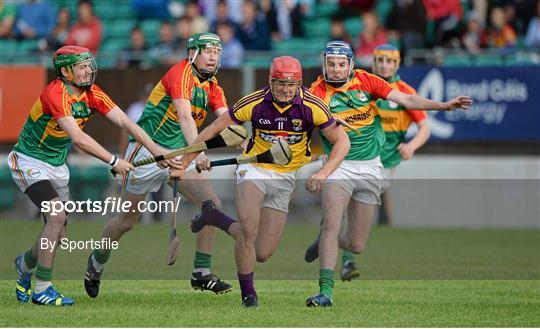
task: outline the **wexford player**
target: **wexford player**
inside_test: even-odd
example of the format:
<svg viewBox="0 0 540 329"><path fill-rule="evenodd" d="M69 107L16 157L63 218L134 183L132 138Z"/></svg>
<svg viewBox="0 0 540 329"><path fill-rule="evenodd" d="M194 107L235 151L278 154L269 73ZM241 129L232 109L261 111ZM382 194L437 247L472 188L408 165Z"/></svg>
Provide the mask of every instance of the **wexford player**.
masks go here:
<svg viewBox="0 0 540 329"><path fill-rule="evenodd" d="M333 277L338 255L338 240L340 247L355 254L360 253L365 247L369 234L375 206L380 204L380 195L383 189L383 167L380 160L381 151L386 139L382 126L378 109L375 105L376 100L385 99L399 104L406 108L419 109L446 110L450 111L459 108L469 108L473 101L468 97L460 96L448 102L436 102L392 88L385 80L361 70L353 70L354 63L352 49L348 43L341 41L332 41L327 43L322 55L322 66L323 74L312 84L310 91L325 101L334 117L342 119L361 132L361 137L352 131L348 131L351 147L349 153L336 171L329 177L322 191L322 203L324 218L320 236L306 252L306 260L315 260L320 253L319 287L320 293L305 300L308 306L331 306L332 302L334 281ZM345 235L339 239L341 220L346 210L348 211L348 227ZM323 153L330 154L333 147L323 135ZM307 255L315 250L315 255Z"/></svg>
<svg viewBox="0 0 540 329"><path fill-rule="evenodd" d="M219 85L215 76L219 67L222 45L218 36L211 33L202 33L190 36L187 46L188 57L173 66L156 85L152 91L138 123L151 137L158 144L168 149L177 149L194 143L199 128L211 110L219 116L227 112L227 106L223 91ZM123 194L121 199L131 201L134 208L107 222L101 237L117 241L136 224L140 215L136 206L138 202L145 200L147 193L157 191L163 182L169 181L169 173L153 164L136 168L124 176L122 182ZM216 229L210 227L203 230L197 235L194 268L191 279L191 284L194 289L209 290L219 294L230 291L233 287L210 272L211 258L210 252L212 248ZM203 200L211 199L219 208L221 203L204 174L198 174L193 166L186 174L184 180L178 182L178 191L199 206ZM111 249L96 250L90 255L84 281L86 290L90 297L97 298L103 268L110 255ZM131 138L126 153L126 158L131 162L151 156L147 148Z"/></svg>
<svg viewBox="0 0 540 329"><path fill-rule="evenodd" d="M124 129L151 152L155 156L163 154L165 150L157 146L141 128L127 118L123 111L94 83L97 73L96 62L88 49L75 46L64 46L56 51L53 56L53 63L57 76L55 80L48 84L32 108L17 143L8 157L8 162L13 178L18 186L39 209L52 208L43 206L42 202L68 202L68 190L69 170L65 163L69 145L72 143L83 151L109 164L116 173L124 174L133 168L131 164L110 153L82 130L92 115L97 111L116 125ZM64 296L55 290L52 284L52 269L57 246L65 234L67 216L65 212L44 211L45 225L38 239L32 248L17 257L15 261L15 267L18 275L16 294L18 301L26 303L31 299L33 303L60 306L74 304L73 299ZM35 270L36 283L31 291L31 278ZM41 241L46 241L50 248L41 248ZM160 164L164 166L174 163L167 161Z"/></svg>
<svg viewBox="0 0 540 329"><path fill-rule="evenodd" d="M328 142L334 146L325 165L306 182L306 189L314 193L320 191L323 182L338 166L348 152L350 145L344 130L337 126L324 103L302 86L302 70L300 62L296 59L288 56L273 58L270 70L268 87L246 96L236 103L227 116L221 116L197 136L196 142L205 141L217 134L230 124L248 122L252 124L252 135L244 154L253 155L266 150L281 136L290 145L292 152L292 161L286 166L267 164L247 164L239 165L236 171L236 205L239 222L234 222L221 216L211 203L203 207L201 215L192 222L192 230L197 231L208 225L219 227L236 239L235 254L243 306L248 307L258 306L258 298L253 282L255 261L264 262L276 251L285 225L289 202L295 186L295 171L310 161L310 145L311 135L314 128L321 129ZM190 154L182 158L186 166L196 155ZM208 160L200 160L196 161L205 168L209 168Z"/></svg>

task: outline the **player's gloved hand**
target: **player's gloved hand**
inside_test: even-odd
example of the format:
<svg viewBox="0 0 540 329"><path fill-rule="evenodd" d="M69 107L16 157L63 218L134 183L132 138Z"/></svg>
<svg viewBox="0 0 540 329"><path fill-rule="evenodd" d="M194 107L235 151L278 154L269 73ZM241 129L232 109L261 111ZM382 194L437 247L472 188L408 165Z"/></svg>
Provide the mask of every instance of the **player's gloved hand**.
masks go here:
<svg viewBox="0 0 540 329"><path fill-rule="evenodd" d="M409 160L413 156L415 152L414 147L407 143L400 143L397 148L403 160Z"/></svg>
<svg viewBox="0 0 540 329"><path fill-rule="evenodd" d="M117 163L112 169L115 173L123 175L125 174L134 168L132 164L128 162L123 159L118 159L118 161Z"/></svg>
<svg viewBox="0 0 540 329"><path fill-rule="evenodd" d="M450 111L452 111L456 109L462 108L467 110L471 108L473 101L470 97L466 96L459 96L449 101L444 103L445 107L445 110Z"/></svg>
<svg viewBox="0 0 540 329"><path fill-rule="evenodd" d="M310 176L305 185L305 188L308 192L313 193L318 193L321 191L327 176L319 172L316 173Z"/></svg>
<svg viewBox="0 0 540 329"><path fill-rule="evenodd" d="M196 162L196 168L198 173L200 173L204 170L211 171L212 169L211 165L211 161L206 156L204 153L202 153L197 157Z"/></svg>

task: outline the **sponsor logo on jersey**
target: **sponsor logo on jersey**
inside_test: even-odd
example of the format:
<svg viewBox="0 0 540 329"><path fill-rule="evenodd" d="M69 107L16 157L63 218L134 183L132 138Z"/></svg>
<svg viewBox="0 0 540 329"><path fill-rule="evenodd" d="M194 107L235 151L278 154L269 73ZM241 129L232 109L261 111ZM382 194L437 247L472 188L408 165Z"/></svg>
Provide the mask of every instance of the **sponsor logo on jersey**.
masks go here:
<svg viewBox="0 0 540 329"><path fill-rule="evenodd" d="M372 112L371 107L369 110L363 113L360 113L352 115L345 117L345 121L350 124L354 123L358 121L361 121L369 119L372 115Z"/></svg>
<svg viewBox="0 0 540 329"><path fill-rule="evenodd" d="M259 137L265 141L271 143L276 143L278 138L279 137L283 138L288 144L295 144L299 143L302 139L303 138L303 134L292 134L285 132L281 132L269 133L259 132Z"/></svg>
<svg viewBox="0 0 540 329"><path fill-rule="evenodd" d="M259 124L266 125L272 124L270 123L272 122L268 119L264 119L262 118L258 120Z"/></svg>
<svg viewBox="0 0 540 329"><path fill-rule="evenodd" d="M359 91L355 96L363 102L367 102L368 100L368 99L364 92L363 91Z"/></svg>
<svg viewBox="0 0 540 329"><path fill-rule="evenodd" d="M296 131L301 131L302 129L302 120L300 119L292 119L291 124L292 122L293 130Z"/></svg>

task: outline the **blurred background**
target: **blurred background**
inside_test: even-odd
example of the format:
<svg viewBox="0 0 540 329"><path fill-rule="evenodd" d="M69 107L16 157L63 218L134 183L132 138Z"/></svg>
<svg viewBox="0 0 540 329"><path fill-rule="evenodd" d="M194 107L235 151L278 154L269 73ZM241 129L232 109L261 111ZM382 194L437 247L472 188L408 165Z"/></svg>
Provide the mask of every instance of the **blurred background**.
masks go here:
<svg viewBox="0 0 540 329"><path fill-rule="evenodd" d="M391 43L401 50L402 61L399 73L402 79L417 89L422 96L441 101L463 94L471 96L475 102L473 110L448 113L429 113L431 138L412 160L402 162L393 181L393 207L398 211L392 225L408 227L449 227L540 228L540 0L349 0L218 1L140 0L72 0L0 0L0 209L2 218L40 218L35 208L16 187L4 160L17 139L31 107L45 85L55 77L51 59L52 52L64 44L76 44L91 49L97 59L99 70L97 83L135 121L151 88L172 65L186 56L186 42L190 34L208 31L216 32L223 40L221 67L217 77L231 107L240 97L266 85L270 61L275 56L287 54L300 58L304 69L304 85L309 86L320 72L320 54L326 41L337 39L350 42L355 47L356 67L371 71L371 53L378 44ZM76 200L99 200L118 193L105 165L73 149L68 160L71 171L71 199ZM97 114L84 130L111 151L123 154L127 141L126 136ZM299 185L291 206L291 220L319 223L318 197L308 196ZM227 210L234 214L231 175L233 168L221 168L212 173L218 195L223 196ZM195 207L186 205L180 217L188 221L194 213ZM299 171L299 178L304 178L320 164L316 162ZM145 214L144 221L160 220L163 214ZM170 193L166 187L154 198L169 199ZM313 139L314 154L321 153L319 137ZM79 215L90 220L96 215Z"/></svg>

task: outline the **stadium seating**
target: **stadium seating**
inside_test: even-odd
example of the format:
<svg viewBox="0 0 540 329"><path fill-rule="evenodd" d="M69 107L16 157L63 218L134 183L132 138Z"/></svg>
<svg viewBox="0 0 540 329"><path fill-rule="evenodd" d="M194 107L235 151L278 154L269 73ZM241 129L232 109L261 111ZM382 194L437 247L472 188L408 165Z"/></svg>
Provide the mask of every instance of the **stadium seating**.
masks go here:
<svg viewBox="0 0 540 329"><path fill-rule="evenodd" d="M161 21L157 19L148 19L138 22L131 7L131 0L117 0L113 2L96 1L94 6L96 15L100 18L103 26L103 39L98 58L101 68L114 68L120 51L128 46L130 42L130 31L135 25L139 25L145 34L147 44L151 47L159 41L159 32ZM245 59L246 64L255 67L266 67L272 57L286 53L297 56L305 61L307 67L316 63L322 46L330 37L330 18L339 11L339 1L314 1L312 15L302 23L306 34L306 38L296 38L272 43L273 52L252 54L248 52ZM38 40L32 40L17 41L1 39L0 44L0 64L23 63L41 63L50 67L50 61L35 55L38 48ZM531 51L524 55L505 55L505 57L488 55L475 58L467 56L446 55L443 61L443 65L453 66L528 65L540 65L540 60L531 55ZM361 16L352 16L345 19L345 27L355 43L362 28ZM393 5L393 1L383 0L378 0L374 9L383 24ZM50 0L57 8L66 7L71 11L72 21L76 20L77 1L65 0ZM428 44L434 40L434 22L428 22L426 37ZM523 46L523 37L519 36L517 46L519 51ZM462 2L465 11L471 9L469 4ZM395 42L398 47L400 42ZM51 54L43 54L44 57Z"/></svg>

